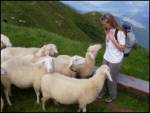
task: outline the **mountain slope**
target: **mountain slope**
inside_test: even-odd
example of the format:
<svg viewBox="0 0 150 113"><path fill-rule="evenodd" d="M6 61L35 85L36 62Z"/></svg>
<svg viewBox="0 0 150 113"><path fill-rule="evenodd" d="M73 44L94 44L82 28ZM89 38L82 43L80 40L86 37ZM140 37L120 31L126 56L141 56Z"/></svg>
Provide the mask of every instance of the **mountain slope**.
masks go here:
<svg viewBox="0 0 150 113"><path fill-rule="evenodd" d="M86 41L91 42L91 41L95 42L98 40L100 40L98 36L97 35L95 36L89 35L89 33L85 31L83 27L80 27L84 25L80 25L78 24L83 22L87 24L87 22L91 24L92 24L88 18L84 17L85 16L81 14L72 9L65 5L60 2L54 1L9 1L1 1L1 13L2 11L1 18L1 22L3 21L7 21L7 23L10 23L21 26L28 26L32 27L41 28L51 32L54 32L62 35L68 38L75 40ZM94 27L94 29L92 28L94 33L97 32L98 27ZM87 29L90 26L86 26ZM101 30L100 33L102 32Z"/></svg>

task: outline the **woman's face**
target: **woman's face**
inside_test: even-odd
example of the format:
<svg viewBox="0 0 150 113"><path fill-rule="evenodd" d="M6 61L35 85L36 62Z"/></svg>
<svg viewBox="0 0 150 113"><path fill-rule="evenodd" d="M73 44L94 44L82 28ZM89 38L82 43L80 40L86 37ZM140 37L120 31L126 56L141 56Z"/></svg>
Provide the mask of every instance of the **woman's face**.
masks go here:
<svg viewBox="0 0 150 113"><path fill-rule="evenodd" d="M107 20L103 20L102 23L105 29L109 29L107 30L111 29L111 25L109 24Z"/></svg>

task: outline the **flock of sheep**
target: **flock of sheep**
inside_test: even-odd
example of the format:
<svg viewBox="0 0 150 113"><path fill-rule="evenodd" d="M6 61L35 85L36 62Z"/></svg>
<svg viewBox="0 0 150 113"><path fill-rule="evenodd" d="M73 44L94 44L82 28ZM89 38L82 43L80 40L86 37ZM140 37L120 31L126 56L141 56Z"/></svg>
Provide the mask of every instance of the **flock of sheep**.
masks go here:
<svg viewBox="0 0 150 113"><path fill-rule="evenodd" d="M58 55L58 51L55 44L47 44L40 48L13 47L8 37L2 34L1 35L1 83L4 88L4 92L8 105L12 105L9 97L11 94L11 85L14 85L19 88L26 88L33 87L36 94L37 99L36 100L39 105L41 100L43 110L45 110L45 104L48 99L53 99L55 102L63 104L72 104L76 103L79 104L79 111L86 112L86 105L92 103L98 96L103 86L106 76L111 82L112 80L109 67L105 65L100 66L93 75L93 69L95 65L95 61L97 53L102 46L99 44L92 45L88 47L85 57L83 57L76 55L72 56L66 55ZM4 102L1 96L1 111L3 110ZM40 94L42 94L42 98L40 99Z"/></svg>

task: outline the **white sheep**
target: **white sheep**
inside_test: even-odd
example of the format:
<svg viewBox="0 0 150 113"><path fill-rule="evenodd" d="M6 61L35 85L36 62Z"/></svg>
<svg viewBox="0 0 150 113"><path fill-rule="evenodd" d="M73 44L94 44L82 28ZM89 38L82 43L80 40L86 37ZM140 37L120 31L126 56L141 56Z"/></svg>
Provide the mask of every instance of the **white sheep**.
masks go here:
<svg viewBox="0 0 150 113"><path fill-rule="evenodd" d="M24 88L33 87L36 93L37 99L37 103L40 103L39 99L40 93L41 83L41 79L44 74L53 72L55 69L54 59L53 57L45 56L47 57L42 57L36 60L35 62L31 62L30 60L27 60L22 57L16 57L12 59L10 59L3 63L1 67L1 73L3 73L3 76L1 76L1 80L4 87L4 91L6 98L7 101L9 105L12 105L10 99L9 100L9 95L11 91L10 92L12 83L13 84L18 87L20 88ZM77 56L72 56L74 57L70 60L76 60L76 62L79 66L80 65L85 62L83 60L83 59Z"/></svg>
<svg viewBox="0 0 150 113"><path fill-rule="evenodd" d="M3 34L1 34L1 49L9 47L13 46L12 45L8 37Z"/></svg>
<svg viewBox="0 0 150 113"><path fill-rule="evenodd" d="M85 78L90 76L91 74L92 76L94 65L95 67L95 61L98 50L102 47L101 46L100 44L96 44L91 46L87 49L87 52L84 59L83 57L81 58L85 60L84 61L86 62L81 65L77 66L75 62L74 65L70 65L71 57L72 56L64 55L60 55L56 57L54 63L55 61L55 68L57 71L58 72L63 74L67 76L76 77L76 74L78 74L80 78Z"/></svg>
<svg viewBox="0 0 150 113"><path fill-rule="evenodd" d="M6 98L7 101L10 106L12 105L12 104L9 98L11 91L11 86L12 84L20 88L26 88L33 87L36 93L37 99L37 103L40 103L39 99L40 93L41 77L45 74L54 70L53 68L51 62L52 64L52 57L47 57L49 56L45 57L39 58L40 59L36 61L38 62L33 63L27 60L23 59L19 57L18 57L11 59L8 60L2 64L1 69L1 70L5 71L1 77L1 81L3 86L4 86L4 91ZM50 66L47 65L51 64L50 65Z"/></svg>
<svg viewBox="0 0 150 113"><path fill-rule="evenodd" d="M99 44L94 44L96 45L91 45L87 50L85 57L85 61L86 61L83 65L79 66L81 67L77 69L79 70L77 71L80 78L85 78L91 76L93 73L93 69L95 65L95 62L97 54L100 48L101 50L102 46ZM72 64L72 70L74 66Z"/></svg>
<svg viewBox="0 0 150 113"><path fill-rule="evenodd" d="M1 112L3 112L4 102L2 96L1 99Z"/></svg>
<svg viewBox="0 0 150 113"><path fill-rule="evenodd" d="M40 48L36 48L32 47L28 48L20 47L12 47L6 48L1 51L1 61L2 63L6 61L11 58L15 57L19 57L26 56L26 58L32 59L44 56L50 56L48 55L52 56L56 56L54 55L58 54L57 48L55 44L49 44L45 45Z"/></svg>
<svg viewBox="0 0 150 113"><path fill-rule="evenodd" d="M80 65L85 63L85 59L77 55L73 56L63 55L59 55L58 57L54 58L55 73L56 72L58 72L65 75L69 77L76 77L76 72L71 70L71 68L70 70L71 65L75 64L73 65L79 66L80 63Z"/></svg>
<svg viewBox="0 0 150 113"><path fill-rule="evenodd" d="M101 65L103 66L99 67L93 77L92 77L88 79L79 79L68 77L59 73L54 72L54 73L44 75L42 78L41 85L42 97L41 102L42 100L42 107L44 111L45 109L45 103L49 98L53 99L62 104L71 104L78 103L79 105L79 110L81 110L84 112L86 112L86 105L89 104L95 100L100 92L103 86L103 85L106 78L107 76L109 80L112 81L112 79L110 73L110 68L106 65Z"/></svg>

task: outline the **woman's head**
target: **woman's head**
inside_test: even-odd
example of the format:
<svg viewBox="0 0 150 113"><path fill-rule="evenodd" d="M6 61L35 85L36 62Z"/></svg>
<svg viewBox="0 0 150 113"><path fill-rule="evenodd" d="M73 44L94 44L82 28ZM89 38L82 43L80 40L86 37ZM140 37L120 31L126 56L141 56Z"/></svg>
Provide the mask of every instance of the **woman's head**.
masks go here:
<svg viewBox="0 0 150 113"><path fill-rule="evenodd" d="M109 29L113 28L123 31L123 30L119 25L112 14L108 13L106 13L102 16L101 20L104 28Z"/></svg>

